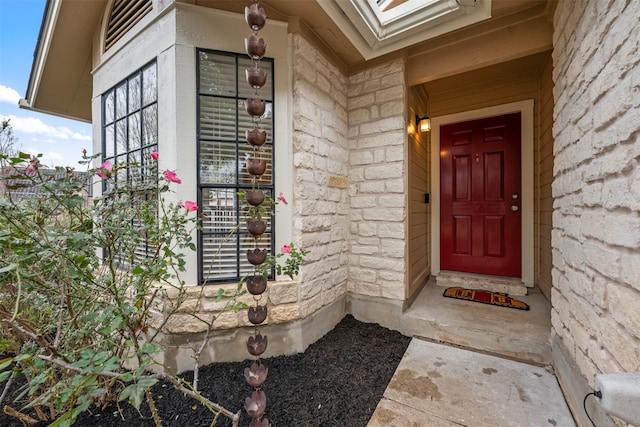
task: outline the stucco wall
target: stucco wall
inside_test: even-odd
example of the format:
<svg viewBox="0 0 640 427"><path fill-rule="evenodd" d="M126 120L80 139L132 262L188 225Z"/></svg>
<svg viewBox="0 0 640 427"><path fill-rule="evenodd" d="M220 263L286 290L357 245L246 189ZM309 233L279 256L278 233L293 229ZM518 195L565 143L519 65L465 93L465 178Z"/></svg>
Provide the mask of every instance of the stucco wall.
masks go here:
<svg viewBox="0 0 640 427"><path fill-rule="evenodd" d="M595 374L640 370L640 99L639 2L626 0L577 0L569 2L558 2L554 18L554 147L555 161L553 190L554 202L552 319L554 338L554 358L563 387L579 418L587 425L581 405L582 396L594 385ZM609 425L604 415L598 425ZM581 376L584 384L575 380L575 373Z"/></svg>

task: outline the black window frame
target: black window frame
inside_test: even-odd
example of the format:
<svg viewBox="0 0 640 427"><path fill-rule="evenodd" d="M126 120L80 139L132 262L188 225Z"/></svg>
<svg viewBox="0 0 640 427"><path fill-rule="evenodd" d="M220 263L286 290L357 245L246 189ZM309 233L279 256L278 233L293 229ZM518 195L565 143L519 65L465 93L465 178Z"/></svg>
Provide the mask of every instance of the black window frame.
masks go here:
<svg viewBox="0 0 640 427"><path fill-rule="evenodd" d="M113 164L125 162L126 167L122 176L116 175L114 179L116 183L121 182L129 183L137 179L139 183L135 186L139 190L132 199L131 203L135 203L139 200L159 202L155 182L150 179L145 186L146 173L153 171L157 174L157 166L151 158L150 154L158 149L158 70L157 59L154 58L114 85L101 95L101 156L102 162L109 161ZM152 87L153 91L150 100L145 94L145 74L153 68L154 83ZM124 151L118 151L118 132L117 127L119 123L123 123L125 137ZM126 107L126 112L120 117L118 112L121 92L121 87L125 87L125 98L122 105ZM145 257L154 253L156 248L145 242L144 246L140 248ZM108 129L111 125L113 127L112 134L113 138L111 150L108 150L107 142ZM111 113L113 117L107 119L107 103L111 94L113 107ZM138 101L132 101L132 88L137 87L134 83L137 78ZM103 180L102 185L102 195L107 194L113 190ZM137 133L132 133L130 119L137 117ZM153 115L152 128L146 127L149 119L145 114L150 111ZM124 259L120 259L120 268L129 268ZM132 146L133 134L137 138L138 146ZM138 102L133 108L131 102ZM153 142L145 144L145 139Z"/></svg>
<svg viewBox="0 0 640 427"><path fill-rule="evenodd" d="M203 48L196 48L196 125L198 205L202 213L205 206L203 193L209 189L220 190L233 190L236 229L234 233L236 257L235 275L205 277L209 269L205 264L205 238L223 238L229 235L230 228L223 231L207 231L204 222L198 231L198 248L197 252L198 276L200 284L221 284L235 282L245 275L248 264L243 248L243 239L249 239L250 235L242 224L246 218L243 213L242 204L237 192L252 189L252 183L240 182L244 163L241 154L241 149L247 149L251 147L245 138L245 131L251 129L240 125L239 115L246 114L245 120L250 118L244 109L244 103L247 97L241 94L249 87L245 79L238 78L243 75L245 66L239 62L251 63L248 55ZM235 140L206 136L201 133L201 102L202 98L214 98L232 100L236 106L235 127ZM203 143L214 143L235 144L235 182L230 184L205 182L202 178L201 167ZM201 87L201 54L218 55L229 58L235 58L235 82L234 95L213 94L203 91ZM269 63L271 68L268 73L270 93L264 94L264 88L258 91L257 96L271 104L270 130L267 130L267 140L264 147L270 147L272 157L266 162L271 168L271 178L269 183L261 182L259 188L275 199L275 138L273 130L275 126L275 106L274 87L275 61L271 58L262 58L261 63ZM266 247L273 255L275 246L275 215L272 210L268 223L267 231L260 239L269 239ZM274 271L271 271L269 278L274 278ZM240 85L247 85L242 90Z"/></svg>

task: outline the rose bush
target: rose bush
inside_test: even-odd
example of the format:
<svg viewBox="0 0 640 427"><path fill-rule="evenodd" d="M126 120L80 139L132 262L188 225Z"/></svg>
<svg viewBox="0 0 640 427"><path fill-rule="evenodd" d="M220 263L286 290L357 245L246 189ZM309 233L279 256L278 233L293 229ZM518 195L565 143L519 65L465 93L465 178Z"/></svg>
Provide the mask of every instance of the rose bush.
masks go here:
<svg viewBox="0 0 640 427"><path fill-rule="evenodd" d="M144 165L103 162L98 168L91 167L97 156L88 157L85 150L82 162L85 171L82 175L67 167L51 174L40 163L38 158L21 153L15 157L3 156L7 197L0 200L0 300L0 382L5 390L15 376L24 375L28 382L21 394L42 420L55 420L52 425L67 426L72 424L79 413L94 405L101 406L114 401L126 401L138 408L144 399L149 403L156 425L160 424L150 387L160 379L168 381L184 393L203 403L215 414L220 413L237 421L239 415L220 407L197 392L197 384L186 383L159 365L155 357L164 347L157 341L158 333L175 312L190 313L183 305L187 288L179 276L185 269L185 251L194 250L193 232L198 226L197 205L190 201L174 204L165 202L163 195L182 180L172 171L157 172L158 153L152 153ZM237 310L247 307L234 299L242 292L240 283L234 292L218 291L218 300L228 299L225 309ZM90 177L100 180L105 193L88 205L86 197ZM162 317L153 319L152 309L162 304ZM208 325L207 340L213 328L214 318ZM177 297L165 298L169 288ZM193 350L196 360L202 352Z"/></svg>

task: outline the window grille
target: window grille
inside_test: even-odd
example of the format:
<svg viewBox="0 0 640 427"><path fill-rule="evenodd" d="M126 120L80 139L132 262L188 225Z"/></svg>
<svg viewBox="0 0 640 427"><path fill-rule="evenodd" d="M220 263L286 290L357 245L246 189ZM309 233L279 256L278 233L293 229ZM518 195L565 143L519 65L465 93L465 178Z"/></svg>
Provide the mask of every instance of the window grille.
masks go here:
<svg viewBox="0 0 640 427"><path fill-rule="evenodd" d="M245 69L255 66L246 55L242 55L199 49L197 54L198 169L199 201L204 217L199 237L199 268L201 281L210 283L234 281L252 271L253 267L246 259L246 251L254 248L254 238L245 231L243 210L237 193L251 188L252 178L245 168L245 161L253 149L246 141L244 132L254 127L251 117L245 112L245 100L256 95L246 82ZM261 159L267 159L268 170L261 176L260 187L269 196L273 197L274 172L273 165L273 60L262 59L260 66L266 70L269 77L259 96L267 102L267 109L261 120L261 130L267 131L268 141L262 146ZM273 215L267 223L267 231L260 238L257 245L261 249L269 249L273 254Z"/></svg>
<svg viewBox="0 0 640 427"><path fill-rule="evenodd" d="M117 164L124 165L114 178L114 183L110 180L103 182L103 195L114 192L113 185L120 186L126 185L132 194L131 205L133 211L138 210L146 203L152 203L157 214L157 196L155 186L155 176L150 176L157 173L157 167L151 157L151 153L157 150L158 133L157 112L157 63L153 61L129 76L102 95L102 160ZM139 240L135 243L135 258L147 257L154 249L141 235ZM140 227L140 218L133 218L130 226ZM132 261L122 259L120 263L124 266Z"/></svg>

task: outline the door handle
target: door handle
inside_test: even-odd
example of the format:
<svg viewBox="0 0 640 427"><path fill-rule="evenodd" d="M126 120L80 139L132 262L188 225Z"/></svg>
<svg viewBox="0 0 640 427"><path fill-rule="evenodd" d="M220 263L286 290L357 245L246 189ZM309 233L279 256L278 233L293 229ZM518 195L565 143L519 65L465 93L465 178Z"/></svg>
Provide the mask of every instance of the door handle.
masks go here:
<svg viewBox="0 0 640 427"><path fill-rule="evenodd" d="M519 209L520 208L516 205L512 205L510 209L512 210L510 211L517 212Z"/></svg>

